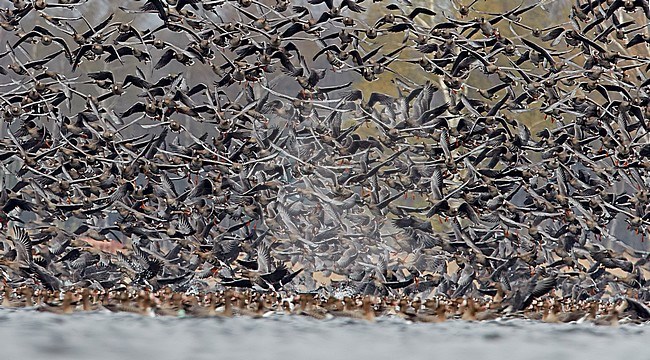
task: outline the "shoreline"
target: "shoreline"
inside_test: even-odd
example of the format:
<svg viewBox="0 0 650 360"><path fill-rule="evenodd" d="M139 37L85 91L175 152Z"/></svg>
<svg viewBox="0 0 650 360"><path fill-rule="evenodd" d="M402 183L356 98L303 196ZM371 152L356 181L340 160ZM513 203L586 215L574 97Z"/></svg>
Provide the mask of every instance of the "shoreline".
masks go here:
<svg viewBox="0 0 650 360"><path fill-rule="evenodd" d="M217 292L193 294L173 292L168 288L155 292L131 289L104 293L86 288L62 292L56 291L33 290L30 286L13 289L6 287L2 291L0 309L7 310L23 309L65 315L77 313L131 313L147 317L212 318L246 317L251 318L263 318L271 316L290 316L307 317L319 320L330 320L336 318L350 318L372 322L376 320L398 318L414 323L440 323L448 321L460 320L472 322L522 320L530 320L547 323L587 323L610 326L628 323L643 324L650 320L650 313L646 304L631 298L578 301L567 298L549 296L533 300L531 304L523 310L515 311L499 296L479 298L465 298L449 299L437 296L423 301L419 298L366 296L345 297L340 299L312 294L262 293L251 291L235 291L231 289Z"/></svg>

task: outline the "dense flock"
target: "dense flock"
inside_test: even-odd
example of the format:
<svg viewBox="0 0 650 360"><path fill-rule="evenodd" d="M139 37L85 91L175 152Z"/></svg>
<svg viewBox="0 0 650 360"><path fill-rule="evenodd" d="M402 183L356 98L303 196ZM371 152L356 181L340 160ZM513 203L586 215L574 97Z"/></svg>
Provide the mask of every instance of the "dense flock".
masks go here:
<svg viewBox="0 0 650 360"><path fill-rule="evenodd" d="M648 72L650 65L647 0L600 0L571 3L564 12L557 1L526 1L500 12L487 11L483 0L451 2L445 11L405 0L395 3L376 1L161 0L129 1L98 18L99 0L16 0L0 2L0 25L4 42L0 47L0 208L0 272L4 285L3 306L35 306L46 309L99 306L110 309L198 309L214 315L217 304L252 308L307 312L317 308L328 314L399 314L417 320L486 314L501 316L544 313L544 317L581 312L577 317L650 319L647 252L650 154ZM546 16L545 29L531 26Z"/></svg>

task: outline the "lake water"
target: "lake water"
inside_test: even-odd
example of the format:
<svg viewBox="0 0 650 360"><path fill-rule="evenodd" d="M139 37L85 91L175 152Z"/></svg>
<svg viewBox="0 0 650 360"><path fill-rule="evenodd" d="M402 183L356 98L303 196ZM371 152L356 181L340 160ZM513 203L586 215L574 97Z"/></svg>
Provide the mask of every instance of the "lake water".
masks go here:
<svg viewBox="0 0 650 360"><path fill-rule="evenodd" d="M573 359L650 359L648 348L650 333L647 326L627 324L616 327L598 327L591 324L548 324L523 320L515 320L475 323L452 321L438 324L410 323L397 319L379 319L373 323L343 318L321 321L295 316L273 316L261 319L240 317L228 319L175 318L163 317L150 318L129 314L80 313L67 316L24 310L0 310L0 339L2 359L88 359L92 360L115 359L175 360L214 359L403 359Z"/></svg>

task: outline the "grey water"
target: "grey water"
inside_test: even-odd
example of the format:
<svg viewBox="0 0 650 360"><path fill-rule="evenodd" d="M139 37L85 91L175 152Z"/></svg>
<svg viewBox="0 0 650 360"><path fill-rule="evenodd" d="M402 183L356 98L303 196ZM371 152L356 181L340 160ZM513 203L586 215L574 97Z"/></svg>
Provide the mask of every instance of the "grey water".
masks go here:
<svg viewBox="0 0 650 360"><path fill-rule="evenodd" d="M295 316L273 316L261 319L239 317L226 319L214 318L181 318L159 317L153 318L130 314L78 313L67 316L23 310L0 310L0 359L143 359L147 360L252 359L465 359L650 359L648 348L650 333L648 326L627 324L616 327L600 327L590 324L549 324L524 320L481 322L450 321L437 324L411 323L398 319L381 318L372 323L361 320L338 318L323 321Z"/></svg>

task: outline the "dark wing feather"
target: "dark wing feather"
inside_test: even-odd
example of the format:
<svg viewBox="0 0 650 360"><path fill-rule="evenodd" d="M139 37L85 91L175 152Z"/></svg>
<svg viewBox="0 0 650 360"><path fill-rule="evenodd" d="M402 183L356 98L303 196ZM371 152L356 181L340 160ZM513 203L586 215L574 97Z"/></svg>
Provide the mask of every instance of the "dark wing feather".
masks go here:
<svg viewBox="0 0 650 360"><path fill-rule="evenodd" d="M160 58L158 62L154 65L154 70L158 70L162 68L168 64L174 58L175 54L174 50L170 49L168 49Z"/></svg>

